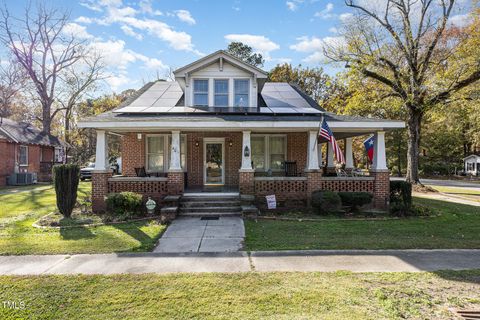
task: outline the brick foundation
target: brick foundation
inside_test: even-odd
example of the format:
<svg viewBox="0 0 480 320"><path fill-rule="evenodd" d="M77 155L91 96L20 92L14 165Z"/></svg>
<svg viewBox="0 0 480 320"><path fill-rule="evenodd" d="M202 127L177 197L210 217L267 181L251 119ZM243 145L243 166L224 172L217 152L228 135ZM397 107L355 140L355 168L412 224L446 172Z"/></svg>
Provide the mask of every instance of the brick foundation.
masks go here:
<svg viewBox="0 0 480 320"><path fill-rule="evenodd" d="M384 209L382 210L388 209L389 203L390 186L389 175L389 171L372 171L371 176L375 178L374 182L373 191L374 198L373 199L373 206L378 209Z"/></svg>
<svg viewBox="0 0 480 320"><path fill-rule="evenodd" d="M182 172L169 172L167 176L168 180L167 189L168 187L168 194L171 195L179 195L183 194L184 190L184 173Z"/></svg>
<svg viewBox="0 0 480 320"><path fill-rule="evenodd" d="M106 197L109 191L108 180L113 174L109 171L92 171L92 209L94 213L104 212L106 209L105 197Z"/></svg>
<svg viewBox="0 0 480 320"><path fill-rule="evenodd" d="M138 193L143 195L143 200L145 203L150 196L157 204L157 209L165 196L168 194L167 178L152 178L155 180L132 180L130 181L121 179L113 178L108 181L108 193L118 193L126 191Z"/></svg>
<svg viewBox="0 0 480 320"><path fill-rule="evenodd" d="M239 188L240 194L249 195L254 195L255 193L255 188L254 171L252 170L247 170L243 171L239 171Z"/></svg>

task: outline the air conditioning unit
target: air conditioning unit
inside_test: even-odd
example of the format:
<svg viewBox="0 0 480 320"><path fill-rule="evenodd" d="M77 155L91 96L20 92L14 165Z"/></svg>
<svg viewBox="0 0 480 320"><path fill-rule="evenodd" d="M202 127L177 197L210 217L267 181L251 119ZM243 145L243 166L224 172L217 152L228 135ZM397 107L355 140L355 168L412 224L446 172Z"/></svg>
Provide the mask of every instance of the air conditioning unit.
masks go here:
<svg viewBox="0 0 480 320"><path fill-rule="evenodd" d="M11 185L25 185L36 184L37 182L37 174L35 173L14 173L8 177L8 184Z"/></svg>

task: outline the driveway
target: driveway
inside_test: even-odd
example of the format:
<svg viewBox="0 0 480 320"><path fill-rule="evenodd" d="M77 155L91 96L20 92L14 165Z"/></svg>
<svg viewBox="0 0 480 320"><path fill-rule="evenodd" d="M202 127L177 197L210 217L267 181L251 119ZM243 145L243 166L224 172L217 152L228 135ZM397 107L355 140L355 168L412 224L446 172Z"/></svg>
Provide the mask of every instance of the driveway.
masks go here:
<svg viewBox="0 0 480 320"><path fill-rule="evenodd" d="M214 252L234 252L238 251L242 248L245 235L245 229L242 217L223 217L213 220L204 220L200 217L180 217L174 220L162 236L153 252L168 253Z"/></svg>

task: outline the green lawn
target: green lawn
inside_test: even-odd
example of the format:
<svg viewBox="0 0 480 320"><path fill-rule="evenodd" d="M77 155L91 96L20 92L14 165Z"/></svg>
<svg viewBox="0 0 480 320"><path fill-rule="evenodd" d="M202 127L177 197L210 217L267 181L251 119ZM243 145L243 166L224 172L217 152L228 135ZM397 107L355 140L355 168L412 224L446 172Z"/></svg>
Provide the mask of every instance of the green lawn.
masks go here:
<svg viewBox="0 0 480 320"><path fill-rule="evenodd" d="M43 215L56 210L55 193L52 186L38 188L29 187L20 192L14 193L0 194L0 255L15 254L49 254L98 253L136 251L149 251L166 227L151 221L139 222L105 226L56 229L36 229L31 225ZM91 189L91 182L80 182L79 198Z"/></svg>
<svg viewBox="0 0 480 320"><path fill-rule="evenodd" d="M328 249L403 249L422 248L426 249L435 248L480 248L480 208L466 205L427 199L415 198L415 202L429 207L441 216L428 218L412 218L396 220L372 221L356 221L340 220L312 222L259 220L256 222L252 220L246 220L246 250L273 250Z"/></svg>
<svg viewBox="0 0 480 320"><path fill-rule="evenodd" d="M330 273L267 273L216 274L82 276L0 276L0 295L3 301L13 301L25 308L14 310L0 306L0 318L5 319L202 319L439 319L455 319L451 309L480 309L480 269L474 271L426 273L373 273L357 274L344 272Z"/></svg>
<svg viewBox="0 0 480 320"><path fill-rule="evenodd" d="M471 189L460 187L436 186L438 185L428 185L431 187L435 189L440 192L457 197L463 198L468 200L472 200L478 202L480 202L480 191L478 190Z"/></svg>

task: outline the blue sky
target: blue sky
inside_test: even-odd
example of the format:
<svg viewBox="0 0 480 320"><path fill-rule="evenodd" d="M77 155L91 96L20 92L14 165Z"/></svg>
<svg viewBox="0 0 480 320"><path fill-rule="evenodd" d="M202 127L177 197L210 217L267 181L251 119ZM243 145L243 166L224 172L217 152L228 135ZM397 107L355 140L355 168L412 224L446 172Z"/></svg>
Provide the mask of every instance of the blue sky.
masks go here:
<svg viewBox="0 0 480 320"><path fill-rule="evenodd" d="M107 81L106 91L119 91L129 88L139 88L144 82L154 79L157 73L162 77L167 73L168 68L176 69L218 49L224 49L230 41L241 41L251 46L266 58L264 69L268 71L278 63L289 62L295 65L300 64L307 66L322 66L329 74L341 70L331 65L327 65L322 54L322 42L340 41L337 31L342 21L348 18L351 12L342 1L308 0L177 0L83 0L73 1L49 0L50 6L71 10L71 22L68 26L68 31L86 39L105 56L110 77ZM21 14L27 1L8 1L7 5L12 14Z"/></svg>

